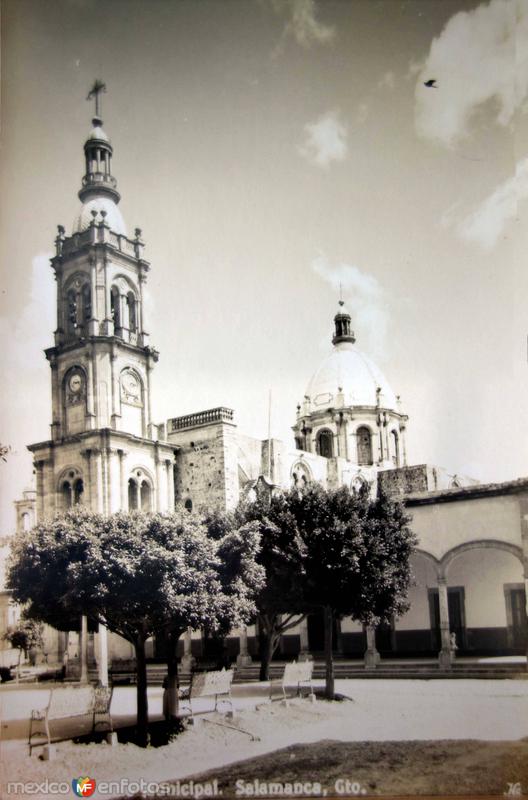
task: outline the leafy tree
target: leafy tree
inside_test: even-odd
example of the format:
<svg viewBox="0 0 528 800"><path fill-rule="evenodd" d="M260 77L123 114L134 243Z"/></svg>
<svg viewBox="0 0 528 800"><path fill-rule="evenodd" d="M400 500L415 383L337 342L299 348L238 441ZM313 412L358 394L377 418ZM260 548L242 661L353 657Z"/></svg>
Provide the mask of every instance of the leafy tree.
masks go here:
<svg viewBox="0 0 528 800"><path fill-rule="evenodd" d="M332 631L334 619L349 616L365 625L376 625L408 610L407 594L412 575L409 560L417 539L409 527L410 517L406 514L402 504L383 495L371 502L367 487L353 493L346 487L328 491L315 483L309 485L303 492L291 491L287 499L299 533L306 547L305 568L306 572L305 591L306 603L323 608L325 628L326 696L333 699L335 693L332 648Z"/></svg>
<svg viewBox="0 0 528 800"><path fill-rule="evenodd" d="M176 524L177 545L184 548L186 571L180 570L176 594L172 598L162 629L167 647L167 678L168 710L169 716L176 716L178 711L178 673L177 644L180 637L188 627L197 628L205 627L219 635L226 635L232 627L249 621L255 612L253 595L263 581L265 576L254 560L259 548L260 537L254 525L247 524L233 530L231 518L222 529L216 526L213 520L196 513L183 512L179 515L170 515L170 524Z"/></svg>
<svg viewBox="0 0 528 800"><path fill-rule="evenodd" d="M14 649L18 649L19 653L16 673L17 683L19 679L21 657L23 652L27 656L28 651L34 648L39 648L43 646L43 625L35 620L28 619L23 616L19 621L17 625L9 628L4 635L4 640L8 641Z"/></svg>
<svg viewBox="0 0 528 800"><path fill-rule="evenodd" d="M280 640L281 635L299 623L305 617L306 609L303 592L305 547L297 529L296 520L291 511L289 501L289 493L272 496L269 500L262 496L253 503L241 504L237 510L237 517L256 523L261 536L261 547L256 560L265 569L266 581L255 598L261 635L261 654L260 681L268 680L271 660Z"/></svg>
<svg viewBox="0 0 528 800"><path fill-rule="evenodd" d="M12 541L10 562L8 568L7 587L12 590L14 599L25 605L24 615L28 619L42 620L62 631L78 630L80 617L86 613L93 593L93 587L85 584L82 568L90 559L94 539L102 523L102 518L78 506L66 513L39 523L31 530L22 532Z"/></svg>
<svg viewBox="0 0 528 800"><path fill-rule="evenodd" d="M254 556L258 548L258 536L250 529L233 532L217 541L208 536L207 529L200 516L183 512L171 514L117 513L107 518L77 506L60 517L43 522L19 537L14 548L8 580L16 600L28 603L28 611L33 617L66 627L82 613L124 637L134 646L137 665L137 720L139 744L147 744L148 707L145 643L150 636L166 634L169 646L169 698L177 705L177 679L176 642L187 626L229 627L254 611L251 600L251 580L258 584L260 572L254 567Z"/></svg>

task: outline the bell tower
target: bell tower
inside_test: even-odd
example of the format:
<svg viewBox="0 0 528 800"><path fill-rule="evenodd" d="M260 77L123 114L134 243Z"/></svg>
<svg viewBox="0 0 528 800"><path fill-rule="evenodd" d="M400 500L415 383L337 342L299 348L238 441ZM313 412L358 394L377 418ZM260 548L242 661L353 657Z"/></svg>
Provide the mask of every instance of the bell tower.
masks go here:
<svg viewBox="0 0 528 800"><path fill-rule="evenodd" d="M95 104L92 129L84 145L85 171L78 194L81 204L70 233L60 224L55 241L55 255L51 261L57 288L57 323L54 346L45 351L51 368L52 398L51 442L29 446L35 454L37 477L42 473L40 490L37 482L37 508L40 513L54 511L76 502L85 502L103 512L130 507L167 508L173 492L166 482L159 487L157 462L165 431L152 424L151 415L151 372L158 359L158 352L150 346L144 318L144 289L150 265L144 258L144 245L139 227L130 238L119 208L120 196L112 169L113 146L103 128L101 113L101 94L107 90L104 83L96 81L88 96ZM127 476L126 465L133 453L137 466L134 475ZM167 444L166 448L171 472L174 453ZM47 458L40 459L45 444Z"/></svg>

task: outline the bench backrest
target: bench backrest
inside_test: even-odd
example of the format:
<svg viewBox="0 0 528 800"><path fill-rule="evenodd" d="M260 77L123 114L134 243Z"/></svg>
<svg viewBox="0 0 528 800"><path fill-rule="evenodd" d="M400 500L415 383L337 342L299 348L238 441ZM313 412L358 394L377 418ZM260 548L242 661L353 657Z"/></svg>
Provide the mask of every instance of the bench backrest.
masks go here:
<svg viewBox="0 0 528 800"><path fill-rule="evenodd" d="M282 685L287 686L296 685L301 682L310 681L312 677L314 662L310 660L305 661L288 663L285 667L282 681Z"/></svg>
<svg viewBox="0 0 528 800"><path fill-rule="evenodd" d="M191 697L209 696L225 694L229 693L234 674L234 670L223 670L194 674L190 693Z"/></svg>
<svg viewBox="0 0 528 800"><path fill-rule="evenodd" d="M85 715L93 713L94 705L94 689L92 686L72 687L56 688L52 689L49 703L47 713L49 719L54 719Z"/></svg>

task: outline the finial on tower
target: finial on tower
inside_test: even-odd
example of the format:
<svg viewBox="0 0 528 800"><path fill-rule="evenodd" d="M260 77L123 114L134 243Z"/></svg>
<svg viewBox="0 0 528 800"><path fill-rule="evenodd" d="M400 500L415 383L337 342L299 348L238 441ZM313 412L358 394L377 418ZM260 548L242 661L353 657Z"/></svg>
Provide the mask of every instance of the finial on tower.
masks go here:
<svg viewBox="0 0 528 800"><path fill-rule="evenodd" d="M101 102L100 97L101 93L106 93L106 84L97 78L87 97L87 100L91 100L94 96L95 100L95 115L92 121L93 121L94 126L102 124L101 111Z"/></svg>

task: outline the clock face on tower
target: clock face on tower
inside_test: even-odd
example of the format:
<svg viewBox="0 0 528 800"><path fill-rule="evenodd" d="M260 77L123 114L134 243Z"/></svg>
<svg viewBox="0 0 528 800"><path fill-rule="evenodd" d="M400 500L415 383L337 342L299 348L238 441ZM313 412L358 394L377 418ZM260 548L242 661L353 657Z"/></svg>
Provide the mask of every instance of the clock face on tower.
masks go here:
<svg viewBox="0 0 528 800"><path fill-rule="evenodd" d="M69 387L71 391L76 394L80 392L82 387L82 379L79 373L74 373L69 380Z"/></svg>
<svg viewBox="0 0 528 800"><path fill-rule="evenodd" d="M141 386L140 381L136 374L129 370L125 370L121 377L121 396L123 401L136 405L141 404Z"/></svg>
<svg viewBox="0 0 528 800"><path fill-rule="evenodd" d="M83 399L85 392L84 393L85 382L83 373L78 369L74 369L68 376L66 384L67 391L66 392L68 404L74 404L79 402Z"/></svg>

